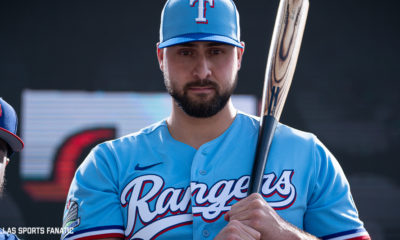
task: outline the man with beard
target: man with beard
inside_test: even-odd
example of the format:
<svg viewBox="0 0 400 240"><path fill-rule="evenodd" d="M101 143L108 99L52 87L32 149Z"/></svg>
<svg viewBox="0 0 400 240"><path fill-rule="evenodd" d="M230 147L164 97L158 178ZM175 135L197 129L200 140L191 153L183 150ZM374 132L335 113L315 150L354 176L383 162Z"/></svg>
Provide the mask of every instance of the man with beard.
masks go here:
<svg viewBox="0 0 400 240"><path fill-rule="evenodd" d="M327 239L369 239L368 234L359 218L349 190L348 182L336 160L315 136L278 124L261 192L247 197L247 190L254 157L259 127L258 119L236 110L230 98L235 88L244 50L244 43L240 41L239 16L232 0L167 0L162 13L160 32L160 41L157 45L157 55L160 68L163 73L165 85L173 101L171 115L166 119L130 135L101 144L94 148L77 171L70 188L64 214L64 227L72 230L62 237L68 239L315 239L313 235Z"/></svg>
<svg viewBox="0 0 400 240"><path fill-rule="evenodd" d="M2 194L4 186L5 169L9 161L10 156L15 152L21 151L24 145L22 140L16 135L18 122L16 113L11 105L10 105L4 100L0 97L0 198ZM15 235L4 233L0 225L0 240L11 240L18 239Z"/></svg>

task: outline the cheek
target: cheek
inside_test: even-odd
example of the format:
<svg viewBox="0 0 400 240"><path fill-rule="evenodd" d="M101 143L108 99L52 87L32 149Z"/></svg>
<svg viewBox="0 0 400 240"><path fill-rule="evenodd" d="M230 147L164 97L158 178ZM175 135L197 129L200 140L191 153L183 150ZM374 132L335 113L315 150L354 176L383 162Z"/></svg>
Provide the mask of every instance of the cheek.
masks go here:
<svg viewBox="0 0 400 240"><path fill-rule="evenodd" d="M193 62L188 58L181 57L176 54L175 55L173 51L169 52L166 53L163 63L164 67L164 69L169 72L170 72L171 75L178 73L180 73L191 68L191 64L193 64Z"/></svg>
<svg viewBox="0 0 400 240"><path fill-rule="evenodd" d="M164 76L164 80L169 86L173 86L179 88L186 84L186 83L192 79L189 71L190 67L189 66L185 66L185 64L170 64L165 66Z"/></svg>
<svg viewBox="0 0 400 240"><path fill-rule="evenodd" d="M0 182L2 182L4 177L5 169L6 166L4 165L6 165L5 162L4 163L0 163Z"/></svg>
<svg viewBox="0 0 400 240"><path fill-rule="evenodd" d="M218 73L221 74L220 78L224 78L226 82L227 82L230 84L236 79L237 71L238 71L237 60L231 59L233 60L227 61L225 61L217 66L216 67Z"/></svg>

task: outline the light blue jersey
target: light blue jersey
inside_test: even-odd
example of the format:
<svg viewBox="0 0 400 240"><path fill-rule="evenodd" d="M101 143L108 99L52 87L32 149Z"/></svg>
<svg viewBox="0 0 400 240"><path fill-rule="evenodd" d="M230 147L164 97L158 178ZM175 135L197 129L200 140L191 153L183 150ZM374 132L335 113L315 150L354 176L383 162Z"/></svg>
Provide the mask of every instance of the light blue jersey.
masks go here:
<svg viewBox="0 0 400 240"><path fill-rule="evenodd" d="M256 118L239 112L230 127L219 137L201 146L198 150L171 137L165 120L133 134L101 144L94 148L77 171L70 188L64 214L64 227L74 228L64 239L93 239L111 237L117 237L131 239L213 239L227 223L223 217L233 204L246 197L255 151L259 127L259 123ZM360 220L350 192L349 185L341 168L333 156L314 135L296 130L279 123L271 147L262 187L262 195L281 217L299 228L324 239L362 239L368 235Z"/></svg>
<svg viewBox="0 0 400 240"><path fill-rule="evenodd" d="M8 232L4 232L2 228L0 228L0 240L19 240L19 239L16 235L7 233Z"/></svg>

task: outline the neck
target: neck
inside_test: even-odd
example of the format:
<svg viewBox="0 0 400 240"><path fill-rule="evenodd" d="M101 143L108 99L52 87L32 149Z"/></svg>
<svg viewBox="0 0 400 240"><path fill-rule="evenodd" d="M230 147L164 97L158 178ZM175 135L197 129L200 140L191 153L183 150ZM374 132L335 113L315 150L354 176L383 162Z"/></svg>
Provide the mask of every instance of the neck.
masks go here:
<svg viewBox="0 0 400 240"><path fill-rule="evenodd" d="M188 115L178 106L173 101L173 107L171 115L167 120L167 122L170 133L174 139L189 145L197 149L203 144L212 140L216 138L222 134L232 123L236 115L236 110L233 105L230 99L224 108L219 112L213 116L208 118L200 118L192 117Z"/></svg>

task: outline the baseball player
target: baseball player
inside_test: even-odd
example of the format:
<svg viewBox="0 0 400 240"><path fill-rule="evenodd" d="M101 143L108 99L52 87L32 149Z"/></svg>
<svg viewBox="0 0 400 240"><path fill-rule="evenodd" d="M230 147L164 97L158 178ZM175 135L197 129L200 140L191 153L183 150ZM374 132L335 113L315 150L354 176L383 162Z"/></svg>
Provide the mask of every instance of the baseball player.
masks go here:
<svg viewBox="0 0 400 240"><path fill-rule="evenodd" d="M10 160L9 159L11 155L15 152L21 151L24 145L22 140L16 135L18 123L16 112L14 111L13 107L0 97L0 198L3 191L4 179L5 173L5 169ZM18 240L17 236L4 232L0 226L0 240Z"/></svg>
<svg viewBox="0 0 400 240"><path fill-rule="evenodd" d="M96 146L78 169L71 184L64 213L63 226L71 230L61 239L317 239L370 239L359 217L346 178L338 162L319 140L313 135L279 124L271 147L269 160L260 194L247 195L259 128L258 118L236 110L230 98L235 88L245 46L240 40L239 14L232 0L167 0L161 16L160 41L157 45L157 55L160 68L164 75L164 82L173 102L171 116L138 132Z"/></svg>

